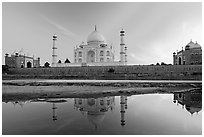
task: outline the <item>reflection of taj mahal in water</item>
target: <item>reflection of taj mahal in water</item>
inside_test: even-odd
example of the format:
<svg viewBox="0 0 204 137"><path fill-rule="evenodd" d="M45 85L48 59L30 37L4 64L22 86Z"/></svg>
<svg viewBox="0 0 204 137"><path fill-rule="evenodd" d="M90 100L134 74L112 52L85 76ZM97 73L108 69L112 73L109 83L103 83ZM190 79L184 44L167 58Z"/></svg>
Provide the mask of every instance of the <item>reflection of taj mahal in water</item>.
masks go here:
<svg viewBox="0 0 204 137"><path fill-rule="evenodd" d="M52 56L52 67L61 67L80 66L102 66L121 65L126 65L127 61L127 48L124 41L125 31L122 29L120 32L120 60L118 61L114 61L114 55L113 48L112 44L107 44L105 38L97 29L95 25L95 29L92 33L88 35L87 39L87 43L83 42L75 47L74 50L74 63L63 63L60 61L57 62L57 43L56 45L57 39L57 35L53 35L53 39Z"/></svg>
<svg viewBox="0 0 204 137"><path fill-rule="evenodd" d="M102 98L76 98L74 101L74 105L82 114L87 116L87 118L94 127L97 128L104 119L106 114L110 108L111 112L114 108L115 104L115 97L104 97ZM124 126L125 124L125 109L127 109L127 98L126 96L122 96L120 97L120 101L121 107L120 105L121 122L121 126Z"/></svg>
<svg viewBox="0 0 204 137"><path fill-rule="evenodd" d="M81 112L84 117L85 115L90 122L96 129L99 127L100 123L102 123L105 117L106 113L110 110L114 110L115 106L115 96L110 97L92 98L75 98L74 101L74 108ZM190 113L193 117L193 115L196 111L197 115L202 109L202 92L196 92L198 91L194 92L176 93L174 93L173 98L173 102L181 105L182 105L183 110L185 106L186 111ZM125 115L127 108L127 96L120 96L120 123L122 127L125 126L126 122L125 119ZM57 108L54 102L52 106L53 112L53 117L52 115L53 121L56 121L57 119L57 114L56 112Z"/></svg>
<svg viewBox="0 0 204 137"><path fill-rule="evenodd" d="M84 117L87 117L88 121L97 129L104 120L106 113L113 110L115 111L115 106L118 104L115 104L115 96L109 96L111 97L91 98L74 98L74 109L80 112L81 112ZM174 93L173 96L173 102L177 104L177 105L181 105L184 110L184 107L187 112L188 112L193 116L194 113L199 113L202 109L202 91L198 91L194 92L184 92ZM120 124L122 127L126 125L125 115L127 108L127 96L122 95L124 96L120 96L119 104L120 102L118 113L120 113ZM57 121L58 119L57 115L58 103L64 103L68 101L59 98L59 99L44 100L43 102L47 102L51 104L52 112L52 119L53 121ZM12 102L14 106L18 104L19 105L23 108L23 106L26 104L30 102L28 101L23 102L19 101L16 101ZM40 102L43 100L40 100L36 102Z"/></svg>

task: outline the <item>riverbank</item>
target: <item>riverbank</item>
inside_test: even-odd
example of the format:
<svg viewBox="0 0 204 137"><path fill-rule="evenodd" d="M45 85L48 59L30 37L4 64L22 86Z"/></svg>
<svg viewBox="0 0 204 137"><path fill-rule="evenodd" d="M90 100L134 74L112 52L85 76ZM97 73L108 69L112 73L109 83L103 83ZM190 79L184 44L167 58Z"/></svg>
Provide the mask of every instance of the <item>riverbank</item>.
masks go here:
<svg viewBox="0 0 204 137"><path fill-rule="evenodd" d="M19 80L3 80L2 83L3 85L7 85L26 86L73 86L71 85L80 86L84 85L93 86L104 86L123 87L164 87L164 86L167 87L184 86L197 87L202 86L202 81L188 80L63 80L49 79L51 80L43 79L21 79Z"/></svg>
<svg viewBox="0 0 204 137"><path fill-rule="evenodd" d="M202 86L202 81L152 81L144 80L146 81L124 80L38 80L35 79L31 80L2 80L2 98L3 102L15 101L24 100L28 100L40 98L76 98L80 97L82 98L91 97L95 98L99 97L112 96L118 96L125 95L129 96L137 94L165 93L184 92L197 90L201 90Z"/></svg>

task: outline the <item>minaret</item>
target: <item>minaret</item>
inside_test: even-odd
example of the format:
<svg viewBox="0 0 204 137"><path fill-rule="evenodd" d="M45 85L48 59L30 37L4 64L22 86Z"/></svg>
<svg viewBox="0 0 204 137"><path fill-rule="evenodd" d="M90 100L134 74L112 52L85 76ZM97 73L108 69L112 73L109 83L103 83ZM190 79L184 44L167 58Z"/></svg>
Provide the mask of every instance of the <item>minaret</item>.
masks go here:
<svg viewBox="0 0 204 137"><path fill-rule="evenodd" d="M120 31L120 38L121 36L120 43L120 61L123 65L127 64L125 62L126 60L126 56L125 58L126 52L125 54L126 50L124 50L128 48L125 48L124 38L125 32L123 29Z"/></svg>
<svg viewBox="0 0 204 137"><path fill-rule="evenodd" d="M176 53L174 51L173 56L173 65L177 65L176 62Z"/></svg>
<svg viewBox="0 0 204 137"><path fill-rule="evenodd" d="M125 46L125 65L127 65L127 46Z"/></svg>
<svg viewBox="0 0 204 137"><path fill-rule="evenodd" d="M120 107L121 119L121 126L124 126L125 124L125 96L120 96L120 101L121 109Z"/></svg>
<svg viewBox="0 0 204 137"><path fill-rule="evenodd" d="M52 56L52 67L56 67L57 60L57 56L56 52L57 48L56 46L57 36L55 33L53 36L53 44L52 51L53 49Z"/></svg>
<svg viewBox="0 0 204 137"><path fill-rule="evenodd" d="M7 52L5 55L5 65L9 65L9 56L8 58L9 54Z"/></svg>
<svg viewBox="0 0 204 137"><path fill-rule="evenodd" d="M37 58L37 63L38 61L37 67L40 67L40 57Z"/></svg>

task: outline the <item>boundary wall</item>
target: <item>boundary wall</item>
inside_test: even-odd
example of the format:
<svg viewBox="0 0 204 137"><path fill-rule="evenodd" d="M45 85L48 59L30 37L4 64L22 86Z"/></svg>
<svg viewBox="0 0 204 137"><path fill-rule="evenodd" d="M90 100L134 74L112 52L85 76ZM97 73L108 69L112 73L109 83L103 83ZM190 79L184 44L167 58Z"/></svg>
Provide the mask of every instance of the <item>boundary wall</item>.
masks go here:
<svg viewBox="0 0 204 137"><path fill-rule="evenodd" d="M55 67L47 68L10 68L7 73L8 77L14 75L17 77L22 78L34 78L65 79L136 79L134 80L141 79L147 79L152 80L156 79L177 80L202 80L202 65L158 65L160 66L153 65L155 66L147 65L127 65L125 66L96 66L74 67L59 67L53 68Z"/></svg>

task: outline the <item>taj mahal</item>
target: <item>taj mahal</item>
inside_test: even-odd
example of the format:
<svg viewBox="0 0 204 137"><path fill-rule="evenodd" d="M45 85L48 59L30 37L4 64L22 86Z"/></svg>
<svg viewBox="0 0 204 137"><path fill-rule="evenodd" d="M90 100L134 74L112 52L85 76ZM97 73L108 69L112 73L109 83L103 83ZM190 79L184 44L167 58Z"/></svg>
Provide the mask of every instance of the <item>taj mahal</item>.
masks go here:
<svg viewBox="0 0 204 137"><path fill-rule="evenodd" d="M114 58L114 54L112 45L106 43L106 41L103 35L98 31L96 25L95 28L93 32L88 35L87 39L87 43L83 42L74 48L74 63L61 63L57 62L57 56L56 52L57 48L57 35L54 34L53 37L52 57L52 67L62 67L81 66L109 66L122 65L126 65L127 63L127 48L124 41L125 31L122 29L120 32L120 59L119 61L115 61Z"/></svg>

